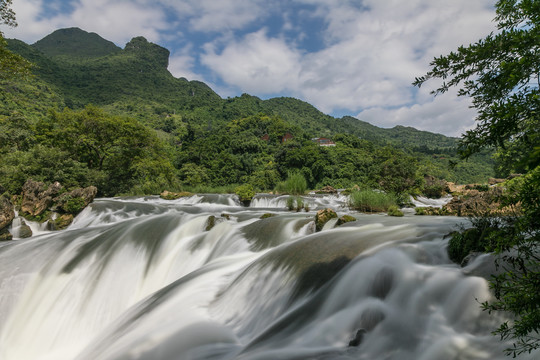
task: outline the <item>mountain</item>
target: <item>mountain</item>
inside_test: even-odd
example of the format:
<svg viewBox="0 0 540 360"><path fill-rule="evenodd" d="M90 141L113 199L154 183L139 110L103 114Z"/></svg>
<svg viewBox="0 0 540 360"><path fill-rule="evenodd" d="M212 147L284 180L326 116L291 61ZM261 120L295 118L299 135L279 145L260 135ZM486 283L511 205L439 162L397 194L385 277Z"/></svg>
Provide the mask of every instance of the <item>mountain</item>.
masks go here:
<svg viewBox="0 0 540 360"><path fill-rule="evenodd" d="M314 165L313 171L304 169L311 184L344 184L340 178L358 181L365 176L377 182L378 165L390 158L400 158L393 163L412 160L422 163L422 171L439 177L461 182L481 181L493 175L489 153L473 159L468 163L449 170L448 164L457 160L457 139L398 125L391 129L384 129L349 116L335 118L322 112L307 102L289 97L281 97L264 100L248 94L232 98L223 99L204 83L175 77L168 71L170 51L141 37L132 38L123 49L95 34L76 28L58 30L32 45L16 40L8 40L8 48L34 63L34 78L29 82L21 79L0 83L0 120L18 113L35 124L48 117L48 109L62 110L65 106L76 111L92 104L116 116L128 116L153 129L166 146L171 146L172 162L185 178L209 178L213 185L225 185L238 182L261 173L272 183L285 176L291 168L301 169ZM313 137L325 137L332 138L349 148L347 155L339 153L340 149L303 150ZM278 145L284 131L292 132L295 141L288 145ZM321 157L310 165L303 160L309 154ZM273 141L260 143L266 132L274 134ZM306 153L293 155L297 145ZM371 163L375 168L368 170L358 168ZM218 147L221 154L220 164L215 157ZM191 164L188 170L182 170L184 164ZM335 165L340 161L346 161L342 166Z"/></svg>
<svg viewBox="0 0 540 360"><path fill-rule="evenodd" d="M40 51L44 54L52 58L78 60L98 58L113 54L122 50L112 42L104 39L96 33L89 33L78 28L68 28L66 29L59 29L32 45L32 47Z"/></svg>

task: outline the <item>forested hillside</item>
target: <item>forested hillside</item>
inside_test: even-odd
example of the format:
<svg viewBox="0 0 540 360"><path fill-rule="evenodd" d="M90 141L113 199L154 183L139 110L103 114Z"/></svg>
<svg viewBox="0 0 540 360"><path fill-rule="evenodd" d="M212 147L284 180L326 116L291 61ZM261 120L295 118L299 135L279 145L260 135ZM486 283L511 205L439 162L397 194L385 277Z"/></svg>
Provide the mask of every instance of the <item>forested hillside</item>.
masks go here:
<svg viewBox="0 0 540 360"><path fill-rule="evenodd" d="M229 186L248 183L258 190L272 190L292 172L302 172L311 189L329 185L336 187L365 186L401 193L422 191L426 175L461 183L484 182L493 175L493 161L488 153L471 158L467 163L458 163L456 139L403 127L383 129L351 117L336 118L322 113L308 103L292 98L277 98L265 100L246 94L238 97L223 99L202 82L175 78L167 71L169 51L140 37L134 38L122 49L96 34L74 28L58 30L32 45L9 39L9 49L33 62L34 77L3 80L0 84L0 177L5 190L16 194L27 177L45 181L61 180L72 186L92 184L97 185L101 194L156 193L166 189ZM322 147L311 139L323 137L331 139L334 146Z"/></svg>

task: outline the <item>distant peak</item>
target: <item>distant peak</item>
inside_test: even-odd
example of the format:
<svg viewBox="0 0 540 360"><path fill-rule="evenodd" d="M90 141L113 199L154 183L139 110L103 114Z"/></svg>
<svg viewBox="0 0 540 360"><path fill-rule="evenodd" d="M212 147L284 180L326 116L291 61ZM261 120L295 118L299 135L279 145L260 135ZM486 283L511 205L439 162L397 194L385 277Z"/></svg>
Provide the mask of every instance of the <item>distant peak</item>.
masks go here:
<svg viewBox="0 0 540 360"><path fill-rule="evenodd" d="M90 33L77 27L59 29L48 35L31 46L52 57L60 57L76 59L102 57L121 50L114 43L103 38L95 33Z"/></svg>
<svg viewBox="0 0 540 360"><path fill-rule="evenodd" d="M170 52L169 50L156 44L149 42L145 37L139 36L134 38L126 44L124 51L135 54L139 57L145 60L157 63L161 67L167 68L169 60Z"/></svg>

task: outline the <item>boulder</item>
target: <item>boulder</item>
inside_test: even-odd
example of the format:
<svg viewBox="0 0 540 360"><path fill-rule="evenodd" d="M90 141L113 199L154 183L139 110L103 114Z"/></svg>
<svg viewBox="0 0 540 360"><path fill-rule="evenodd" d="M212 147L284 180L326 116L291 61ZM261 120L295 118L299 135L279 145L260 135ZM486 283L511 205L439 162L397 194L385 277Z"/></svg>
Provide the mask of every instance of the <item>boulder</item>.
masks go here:
<svg viewBox="0 0 540 360"><path fill-rule="evenodd" d="M161 198L167 200L175 200L182 197L188 197L193 195L192 193L188 192L170 192L166 190L165 189L160 195Z"/></svg>
<svg viewBox="0 0 540 360"><path fill-rule="evenodd" d="M23 185L22 192L21 212L25 215L29 215L33 217L41 215L53 204L53 200L62 188L61 183L56 182L46 187L44 183L34 181L30 179Z"/></svg>
<svg viewBox="0 0 540 360"><path fill-rule="evenodd" d="M325 186L321 189L315 192L318 194L336 194L337 192L337 190L331 186L327 185L328 186Z"/></svg>
<svg viewBox="0 0 540 360"><path fill-rule="evenodd" d="M7 196L0 196L0 230L5 228L11 224L15 216L14 208L13 205L10 200Z"/></svg>
<svg viewBox="0 0 540 360"><path fill-rule="evenodd" d="M47 226L48 230L54 231L55 230L62 230L66 228L73 222L74 216L71 214L64 214L60 216L53 220L52 219L48 221Z"/></svg>
<svg viewBox="0 0 540 360"><path fill-rule="evenodd" d="M7 241L12 240L13 237L11 233L5 228L4 229L0 229L0 241Z"/></svg>
<svg viewBox="0 0 540 360"><path fill-rule="evenodd" d="M22 238L28 238L32 236L33 234L33 233L30 227L23 221L22 222L19 228L19 237Z"/></svg>
<svg viewBox="0 0 540 360"><path fill-rule="evenodd" d="M336 212L332 209L328 208L317 211L315 218L316 231L321 231L326 223L330 220L338 217Z"/></svg>
<svg viewBox="0 0 540 360"><path fill-rule="evenodd" d="M338 220L336 224L336 226L339 226L349 222L353 222L358 220L354 217L349 215L342 215Z"/></svg>
<svg viewBox="0 0 540 360"><path fill-rule="evenodd" d="M63 194L53 199L55 211L60 209L63 212L76 215L92 202L97 194L97 188L94 186L90 186L85 188L78 188L71 191Z"/></svg>

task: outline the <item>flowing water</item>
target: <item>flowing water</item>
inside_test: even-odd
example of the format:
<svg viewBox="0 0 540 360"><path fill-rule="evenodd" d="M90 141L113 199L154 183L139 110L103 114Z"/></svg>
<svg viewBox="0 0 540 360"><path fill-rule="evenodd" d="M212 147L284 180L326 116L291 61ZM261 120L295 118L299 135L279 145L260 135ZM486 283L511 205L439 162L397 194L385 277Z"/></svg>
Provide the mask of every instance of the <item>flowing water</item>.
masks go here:
<svg viewBox="0 0 540 360"><path fill-rule="evenodd" d="M491 297L484 277L489 273L489 261L479 260L462 269L447 260L445 235L468 222L456 217L419 217L411 215L396 219L382 214L368 215L347 211L345 198L340 196L306 196L311 212L287 212L285 197L258 196L248 208L242 207L233 195L199 195L169 202L155 197L112 199L98 199L81 213L67 230L56 232L41 231L33 237L0 244L0 360L123 359L438 359L504 359L502 352L506 345L490 334L504 315L490 316L479 308L479 303ZM326 207L353 215L358 220L336 228L329 222L321 232L315 233L313 219L316 209ZM359 329L365 334L359 346L349 348L348 343ZM526 359L539 359L540 352L524 355ZM273 213L272 217L261 219L264 213Z"/></svg>

